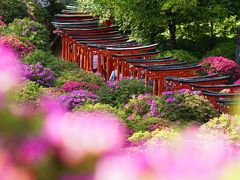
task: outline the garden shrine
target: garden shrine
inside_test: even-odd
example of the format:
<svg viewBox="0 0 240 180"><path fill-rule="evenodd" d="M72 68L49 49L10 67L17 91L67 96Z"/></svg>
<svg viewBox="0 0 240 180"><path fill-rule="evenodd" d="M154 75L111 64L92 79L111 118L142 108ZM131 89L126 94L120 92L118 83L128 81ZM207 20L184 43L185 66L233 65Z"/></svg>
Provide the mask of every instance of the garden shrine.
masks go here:
<svg viewBox="0 0 240 180"><path fill-rule="evenodd" d="M166 90L170 91L179 90L184 88L199 91L210 100L215 107L224 112L226 111L226 107L231 104L240 103L232 98L240 95L232 92L235 90L240 88L240 85L233 84L229 84L230 76L222 76L216 73L211 75L200 75L201 65L197 64L180 63L172 57L153 58L158 55L161 55L161 51L157 50L157 44L144 45L140 43L131 40L125 35L120 32L117 27L107 21L103 25L99 27L98 18L85 13L78 12L69 7L70 9L62 10L63 13L55 15L55 19L52 23L56 29L55 33L61 36L62 50L62 59L78 64L79 67L86 71L94 72L98 72L104 77L106 81L112 81L127 78L136 78L140 80L144 80L146 85L148 85L150 81L152 82L153 94L159 96ZM221 92L221 90L228 89L229 91L225 93Z"/></svg>

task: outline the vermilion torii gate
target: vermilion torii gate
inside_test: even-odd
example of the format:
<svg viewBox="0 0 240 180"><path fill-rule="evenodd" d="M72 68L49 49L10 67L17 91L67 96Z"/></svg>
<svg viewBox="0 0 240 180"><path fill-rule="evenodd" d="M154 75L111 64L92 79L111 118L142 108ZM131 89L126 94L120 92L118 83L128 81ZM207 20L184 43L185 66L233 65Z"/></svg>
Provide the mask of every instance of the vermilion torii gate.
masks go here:
<svg viewBox="0 0 240 180"><path fill-rule="evenodd" d="M223 77L217 74L204 76L199 76L200 65L196 64L179 63L174 57L153 58L161 53L161 52L157 50L157 44L144 45L140 43L131 40L125 35L120 32L117 27L112 25L104 27L98 25L98 18L91 15L70 10L64 10L62 14L55 15L55 21L51 23L57 28L55 32L62 38L62 59L78 64L79 67L86 71L97 72L101 74L108 81L112 73L115 72L116 80L123 78L132 78L145 79L145 84L148 84L149 80L153 81L153 94L160 95L167 90L177 90L183 88L198 90L201 90L205 88L215 88L212 86L217 86L221 87L219 90L225 87L230 88L240 88L239 86L235 86L231 87L226 84L229 78L225 76ZM210 98L214 105L217 107L217 95L211 96L210 97L209 92L205 95Z"/></svg>

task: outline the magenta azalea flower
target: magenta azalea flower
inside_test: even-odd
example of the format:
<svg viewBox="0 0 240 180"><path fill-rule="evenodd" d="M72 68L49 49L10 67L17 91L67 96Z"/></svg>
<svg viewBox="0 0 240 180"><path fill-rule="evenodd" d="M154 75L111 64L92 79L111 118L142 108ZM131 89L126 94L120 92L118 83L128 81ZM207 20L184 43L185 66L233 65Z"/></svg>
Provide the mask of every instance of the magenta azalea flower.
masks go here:
<svg viewBox="0 0 240 180"><path fill-rule="evenodd" d="M240 84L240 79L239 79L233 84Z"/></svg>
<svg viewBox="0 0 240 180"><path fill-rule="evenodd" d="M176 98L170 97L165 100L167 102L172 102L176 100Z"/></svg>
<svg viewBox="0 0 240 180"><path fill-rule="evenodd" d="M202 70L209 74L218 73L221 75L228 75L232 77L233 79L237 79L240 78L240 66L234 61L221 56L212 56L204 59L200 64L201 66L202 64Z"/></svg>
<svg viewBox="0 0 240 180"><path fill-rule="evenodd" d="M173 93L173 91L166 91L161 94L165 95L172 95Z"/></svg>

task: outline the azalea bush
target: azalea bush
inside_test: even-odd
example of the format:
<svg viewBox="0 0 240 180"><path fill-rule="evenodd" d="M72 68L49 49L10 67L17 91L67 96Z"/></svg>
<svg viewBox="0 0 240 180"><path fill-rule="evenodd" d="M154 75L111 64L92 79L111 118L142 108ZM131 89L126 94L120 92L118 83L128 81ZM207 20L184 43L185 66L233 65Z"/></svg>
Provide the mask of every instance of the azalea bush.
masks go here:
<svg viewBox="0 0 240 180"><path fill-rule="evenodd" d="M98 85L89 83L88 82L72 81L68 81L63 85L61 86L61 90L65 92L72 92L73 90L77 90L81 89L93 92L96 92L100 90L100 87Z"/></svg>
<svg viewBox="0 0 240 180"><path fill-rule="evenodd" d="M125 105L125 109L126 113L130 115L129 118L130 119L138 118L155 117L159 117L160 115L160 113L158 111L158 110L161 105L160 103L161 101L160 97L151 95L152 94L144 94L146 95L140 94L139 96L135 96Z"/></svg>
<svg viewBox="0 0 240 180"><path fill-rule="evenodd" d="M15 85L22 82L16 81L22 78L17 69L19 61L13 52L5 48L7 47L0 47L0 78L1 82L0 91L0 125L1 139L0 154L1 160L0 167L3 171L0 174L0 179L7 179L12 180L19 179L24 180L47 179L58 179L62 180L69 179L111 180L116 179L123 180L128 179L135 180L150 179L154 180L165 179L186 179L187 176L190 179L237 179L239 176L239 156L240 149L237 143L228 138L226 133L209 129L203 133L196 129L190 128L180 132L168 128L158 129L152 132L139 132L127 140L126 126L117 116L98 109L108 109L109 105L90 105L97 109L92 111L86 110L69 111L65 108L53 97L43 97L39 102L39 107L36 112L32 113L32 105L24 106L8 100L8 94L17 87ZM162 98L169 103L176 101L171 92L166 92ZM236 136L239 136L238 129L238 123L234 119L231 123ZM81 94L86 94L86 91L74 91L78 100L83 100ZM224 127L228 132L232 131L229 125L222 125L218 128ZM72 97L70 97L68 102L72 102ZM220 123L215 122L212 127ZM115 111L116 107L110 110ZM137 143L142 140L144 143ZM178 93L187 93L182 91Z"/></svg>
<svg viewBox="0 0 240 180"><path fill-rule="evenodd" d="M186 89L183 89L176 92L170 91L165 92L159 97L153 96L149 94L145 95L140 95L131 99L129 103L125 105L125 111L128 115L129 121L138 121L147 118L152 118L157 117L160 125L161 123L170 121L177 122L184 125L186 123L193 122L202 123L206 122L211 118L217 115L216 111L209 101L202 96L195 94L197 92L192 92Z"/></svg>
<svg viewBox="0 0 240 180"><path fill-rule="evenodd" d="M4 45L4 46L8 46L10 48L14 49L17 54L22 57L26 56L27 55L31 52L36 48L30 41L27 41L24 43L21 42L19 37L17 37L13 35L8 35L6 36L0 36L0 43Z"/></svg>
<svg viewBox="0 0 240 180"><path fill-rule="evenodd" d="M212 57L208 57L201 61L200 65L202 66L202 70L208 74L218 73L220 75L226 75L230 76L232 81L236 80L240 78L240 66L234 61L221 56L210 56Z"/></svg>
<svg viewBox="0 0 240 180"><path fill-rule="evenodd" d="M152 143L157 140L160 141L166 142L170 144L171 143L176 143L177 138L181 137L180 136L180 131L176 129L170 128L163 128L161 129L157 129L151 132L147 131L142 131L136 132L131 136L128 138L129 142L135 145L138 145L144 143Z"/></svg>
<svg viewBox="0 0 240 180"><path fill-rule="evenodd" d="M234 141L240 145L240 138L239 133L240 135L240 128L239 130L240 124L240 116L238 115L234 115L236 116L225 114L223 114L218 117L212 119L201 127L201 130L206 131L208 130L206 129L217 130L225 134L229 137L230 140Z"/></svg>
<svg viewBox="0 0 240 180"><path fill-rule="evenodd" d="M2 26L6 26L5 22L2 20L3 18L4 17L0 16L0 28Z"/></svg>
<svg viewBox="0 0 240 180"><path fill-rule="evenodd" d="M77 69L71 70L64 70L61 75L58 79L56 83L58 87L60 87L68 81L74 81L87 82L94 85L94 84L100 87L106 86L104 79L99 75L91 72L87 72L82 70L83 69L78 68Z"/></svg>
<svg viewBox="0 0 240 180"><path fill-rule="evenodd" d="M3 18L4 22L9 23L10 23L16 18L23 18L28 17L28 9L24 1L20 0L4 0L0 1L0 10L1 14L0 15L4 17Z"/></svg>
<svg viewBox="0 0 240 180"><path fill-rule="evenodd" d="M49 32L44 26L39 23L27 18L23 18L25 19L15 19L14 21L4 28L3 33L6 34L15 35L19 37L22 42L26 42L31 41L37 48L46 50L48 48L49 42Z"/></svg>
<svg viewBox="0 0 240 180"><path fill-rule="evenodd" d="M11 95L13 99L14 99L18 102L22 103L32 101L38 100L37 99L43 92L44 88L37 83L32 81L27 80L20 85L19 85L15 92Z"/></svg>
<svg viewBox="0 0 240 180"><path fill-rule="evenodd" d="M120 108L113 107L108 104L104 104L99 102L95 104L89 104L89 103L82 105L84 106L79 106L79 107L74 109L77 111L81 111L84 110L93 112L96 111L106 112L112 114L113 114L119 118L120 120L124 122L127 118L127 114L125 113L123 109L118 109Z"/></svg>
<svg viewBox="0 0 240 180"><path fill-rule="evenodd" d="M30 53L26 56L24 57L23 62L24 62L28 64L35 64L38 62L40 62L44 67L49 68L53 71L55 76L57 77L61 76L62 73L64 73L64 71L68 71L75 70L79 69L79 68L76 64L66 61L61 60L54 56L51 52L52 51L44 50L45 51L37 49L36 50Z"/></svg>
<svg viewBox="0 0 240 180"><path fill-rule="evenodd" d="M40 23L45 24L49 23L50 15L47 9L42 7L35 1L35 2L31 0L28 0L24 3L26 3L28 10L28 17L33 20Z"/></svg>
<svg viewBox="0 0 240 180"><path fill-rule="evenodd" d="M160 97L156 96L152 96L151 94L140 94L138 97L134 96L124 107L125 112L128 116L126 122L131 129L135 132L142 131L151 131L155 129L160 128L164 125L166 125L160 117L160 114L158 110L159 109L161 105L160 100L161 102Z"/></svg>
<svg viewBox="0 0 240 180"><path fill-rule="evenodd" d="M87 103L93 103L97 102L98 98L96 94L83 90L74 90L74 91L64 94L60 95L58 98L61 103L66 107L71 110L83 105Z"/></svg>
<svg viewBox="0 0 240 180"><path fill-rule="evenodd" d="M35 82L45 87L53 87L55 84L56 79L53 73L49 68L45 68L39 63L33 65L23 64L22 67L23 74L25 78Z"/></svg>
<svg viewBox="0 0 240 180"><path fill-rule="evenodd" d="M204 96L199 95L199 92L190 91L187 89L183 89L176 92L168 91L169 92L164 92L161 97L161 105L159 109L157 110L159 111L161 115L160 115L163 119L173 121L178 121L183 123L187 122L191 122L202 123L206 122L210 119L217 116L218 114L216 110L210 102L210 101L204 98Z"/></svg>
<svg viewBox="0 0 240 180"><path fill-rule="evenodd" d="M112 105L113 106L121 106L125 104L131 99L132 95L136 95L143 94L149 92L151 92L151 88L149 87L145 87L145 84L142 82L138 80L134 79L127 79L117 82L110 82L109 81L108 86L103 87L103 89L102 90L98 92L101 102Z"/></svg>
<svg viewBox="0 0 240 180"><path fill-rule="evenodd" d="M238 80L233 83L235 84L240 84L240 79L238 79Z"/></svg>

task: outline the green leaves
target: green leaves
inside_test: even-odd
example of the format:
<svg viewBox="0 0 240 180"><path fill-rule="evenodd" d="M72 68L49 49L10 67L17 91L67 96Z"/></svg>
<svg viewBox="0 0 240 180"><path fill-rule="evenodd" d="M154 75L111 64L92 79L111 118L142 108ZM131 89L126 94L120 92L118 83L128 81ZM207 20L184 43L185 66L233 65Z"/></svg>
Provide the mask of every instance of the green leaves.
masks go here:
<svg viewBox="0 0 240 180"><path fill-rule="evenodd" d="M22 42L26 42L30 41L40 49L46 50L48 48L49 42L49 32L44 26L37 22L31 20L27 18L23 18L25 19L16 19L5 28L3 32L5 34L12 34L17 36L20 37L20 38Z"/></svg>
<svg viewBox="0 0 240 180"><path fill-rule="evenodd" d="M226 36L231 38L235 35L235 31L237 23L231 23L234 18L227 19L231 16L236 16L236 22L239 17L239 13L240 3L233 0L147 0L77 0L81 10L84 10L90 12L95 15L99 15L102 20L107 20L111 15L115 20L120 29L127 32L131 32L131 37L136 40L146 43L152 43L159 42L167 48L171 41L171 48L176 49L178 48L187 50L189 49L196 52L196 54L200 57L208 50L212 48L215 44L215 36ZM201 53L197 53L198 50Z"/></svg>

